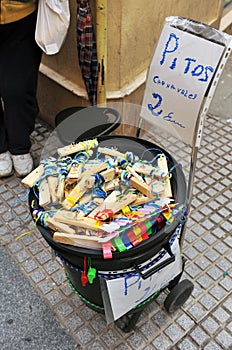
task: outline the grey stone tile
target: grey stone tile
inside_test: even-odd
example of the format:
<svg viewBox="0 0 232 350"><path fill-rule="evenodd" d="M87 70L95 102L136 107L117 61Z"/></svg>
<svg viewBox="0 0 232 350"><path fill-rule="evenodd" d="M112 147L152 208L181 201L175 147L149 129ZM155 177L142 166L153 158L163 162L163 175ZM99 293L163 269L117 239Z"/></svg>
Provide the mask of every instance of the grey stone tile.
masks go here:
<svg viewBox="0 0 232 350"><path fill-rule="evenodd" d="M190 339L187 338L185 339L178 344L178 349L181 350L198 350L198 347L195 345L193 343Z"/></svg>
<svg viewBox="0 0 232 350"><path fill-rule="evenodd" d="M54 286L50 280L47 279L39 283L38 284L39 289L41 290L43 294L46 294L52 291L54 287Z"/></svg>
<svg viewBox="0 0 232 350"><path fill-rule="evenodd" d="M216 332L220 327L218 323L219 322L216 322L213 318L209 316L210 317L208 317L203 321L201 325L210 336L214 336L214 335Z"/></svg>
<svg viewBox="0 0 232 350"><path fill-rule="evenodd" d="M222 277L222 271L215 266L214 266L208 270L207 273L210 277L214 279L215 281Z"/></svg>
<svg viewBox="0 0 232 350"><path fill-rule="evenodd" d="M90 320L90 324L94 331L98 334L99 334L105 329L106 329L107 326L105 317L103 315L97 314L97 316ZM85 316L83 312L82 311L81 316Z"/></svg>
<svg viewBox="0 0 232 350"><path fill-rule="evenodd" d="M232 337L227 331L223 330L215 337L215 338L219 344L224 348L222 349L230 350L232 347Z"/></svg>
<svg viewBox="0 0 232 350"><path fill-rule="evenodd" d="M218 261L216 263L217 266L223 270L221 271L225 271L227 272L230 268L231 267L231 263L225 259L223 258Z"/></svg>
<svg viewBox="0 0 232 350"><path fill-rule="evenodd" d="M217 319L220 324L222 324L226 322L230 317L230 314L223 309L222 307L218 307L212 314L215 318L216 319Z"/></svg>
<svg viewBox="0 0 232 350"><path fill-rule="evenodd" d="M229 292L231 292L232 290L232 279L231 277L227 275L227 276L222 279L219 284Z"/></svg>
<svg viewBox="0 0 232 350"><path fill-rule="evenodd" d="M204 350L221 350L225 349L223 348L216 343L216 342L212 340L213 341L210 341L206 346L205 344Z"/></svg>
<svg viewBox="0 0 232 350"><path fill-rule="evenodd" d="M199 283L202 288L207 289L213 284L213 283L212 279L209 278L205 275L200 276L202 277L197 278L197 282Z"/></svg>
<svg viewBox="0 0 232 350"><path fill-rule="evenodd" d="M171 324L171 325L167 327L164 331L164 332L170 339L173 343L175 343L181 339L183 337L184 333L182 329L176 325L175 324Z"/></svg>
<svg viewBox="0 0 232 350"><path fill-rule="evenodd" d="M209 290L209 293L215 298L219 301L220 300L226 295L226 291L222 288L221 287L216 285L217 286L215 286Z"/></svg>
<svg viewBox="0 0 232 350"><path fill-rule="evenodd" d="M9 248L11 252L15 254L16 253L20 251L23 247L21 243L17 241L18 242L14 242L10 244L9 244L8 248Z"/></svg>
<svg viewBox="0 0 232 350"><path fill-rule="evenodd" d="M200 305L196 304L195 304L189 308L188 311L188 312L192 318L196 321L198 321L203 318L206 314L206 312Z"/></svg>
<svg viewBox="0 0 232 350"><path fill-rule="evenodd" d="M188 315L184 314L182 315L176 319L176 322L182 327L184 331L188 332L193 326L194 328L195 323L194 322Z"/></svg>
<svg viewBox="0 0 232 350"><path fill-rule="evenodd" d="M63 300L63 299L60 292L55 290L46 295L46 298L51 305L52 306L54 306Z"/></svg>
<svg viewBox="0 0 232 350"><path fill-rule="evenodd" d="M139 329L145 338L149 340L153 337L157 330L157 328L154 324L154 323L149 320L148 320L142 324L139 325Z"/></svg>
<svg viewBox="0 0 232 350"><path fill-rule="evenodd" d="M26 260L22 265L26 272L29 273L38 268L38 266L34 260Z"/></svg>
<svg viewBox="0 0 232 350"><path fill-rule="evenodd" d="M135 332L132 332L132 333L127 339L128 344L130 345L132 349L138 348L138 349L143 347L147 344L146 343L142 336L139 334Z"/></svg>
<svg viewBox="0 0 232 350"><path fill-rule="evenodd" d="M30 256L26 250L22 250L16 254L16 257L19 263L21 263L26 260L30 258Z"/></svg>
<svg viewBox="0 0 232 350"><path fill-rule="evenodd" d="M190 335L192 338L198 345L199 346L203 348L203 347L206 342L206 341L210 339L208 335L198 326L194 329L194 330L190 332Z"/></svg>
<svg viewBox="0 0 232 350"><path fill-rule="evenodd" d="M94 337L94 335L90 328L86 326L83 326L82 328L78 330L75 334L77 337L79 341L82 345L85 345L91 341Z"/></svg>
<svg viewBox="0 0 232 350"><path fill-rule="evenodd" d="M99 340L95 340L97 341L94 341L89 344L88 344L87 348L85 345L85 350L106 350L106 349L101 343ZM126 347L125 348L126 350Z"/></svg>
<svg viewBox="0 0 232 350"><path fill-rule="evenodd" d="M200 297L199 302L203 305L206 310L209 310L213 308L216 304L215 298L214 300L210 295L207 294L205 295L201 298Z"/></svg>
<svg viewBox="0 0 232 350"><path fill-rule="evenodd" d="M232 297L230 297L223 303L223 307L227 310L232 314Z"/></svg>
<svg viewBox="0 0 232 350"><path fill-rule="evenodd" d="M84 323L80 316L75 313L75 314L70 315L65 321L65 323L70 331L74 332L75 331L83 325Z"/></svg>
<svg viewBox="0 0 232 350"><path fill-rule="evenodd" d="M201 270L206 270L210 265L210 261L203 256L198 256L200 257L196 259L196 263L199 268L201 268Z"/></svg>
<svg viewBox="0 0 232 350"><path fill-rule="evenodd" d="M208 246L207 245L207 244L202 241L197 241L197 242L193 244L194 249L195 248L201 253L206 250Z"/></svg>
<svg viewBox="0 0 232 350"><path fill-rule="evenodd" d="M170 349L170 344L171 346L170 342L166 337L161 334L159 336L155 338L155 340L151 343L154 345L155 349L160 350L166 350Z"/></svg>
<svg viewBox="0 0 232 350"><path fill-rule="evenodd" d="M153 316L152 315L152 320L154 321L157 326L162 327L166 325L167 323L168 325L169 319L166 313L161 310L159 311Z"/></svg>
<svg viewBox="0 0 232 350"><path fill-rule="evenodd" d="M71 314L74 310L72 306L67 302L69 301L64 301L66 302L61 303L56 309L59 315L64 318Z"/></svg>
<svg viewBox="0 0 232 350"><path fill-rule="evenodd" d="M209 251L205 252L204 256L206 257L212 262L216 261L219 257L220 256L216 251L212 250L207 250Z"/></svg>

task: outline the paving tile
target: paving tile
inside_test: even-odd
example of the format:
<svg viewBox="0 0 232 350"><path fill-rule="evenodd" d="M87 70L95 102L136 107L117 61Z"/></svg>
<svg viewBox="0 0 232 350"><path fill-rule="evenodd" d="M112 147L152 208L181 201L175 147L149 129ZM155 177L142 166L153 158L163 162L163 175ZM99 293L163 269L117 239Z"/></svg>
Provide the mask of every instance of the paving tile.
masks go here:
<svg viewBox="0 0 232 350"><path fill-rule="evenodd" d="M223 307L227 310L232 314L232 297L230 297L228 298L227 299L223 304Z"/></svg>
<svg viewBox="0 0 232 350"><path fill-rule="evenodd" d="M82 345L86 345L89 342L94 338L94 335L90 328L86 326L83 326L82 328L78 330L75 334L77 337L79 341Z"/></svg>
<svg viewBox="0 0 232 350"><path fill-rule="evenodd" d="M196 321L198 321L203 318L206 314L206 311L200 306L202 305L196 304L195 304L189 308L188 311L188 312L192 318Z"/></svg>
<svg viewBox="0 0 232 350"><path fill-rule="evenodd" d="M153 316L152 315L152 319L158 327L162 327L167 324L168 324L169 320L169 319L166 313L161 310L159 311Z"/></svg>
<svg viewBox="0 0 232 350"><path fill-rule="evenodd" d="M231 277L227 275L226 277L225 277L219 282L220 286L221 286L229 292L231 292L232 290L232 279Z"/></svg>
<svg viewBox="0 0 232 350"><path fill-rule="evenodd" d="M65 318L69 315L74 311L73 307L66 301L62 303L56 308L56 309L58 313L61 317Z"/></svg>
<svg viewBox="0 0 232 350"><path fill-rule="evenodd" d="M222 350L225 348L223 348L214 341L210 341L206 346L205 344L204 350Z"/></svg>
<svg viewBox="0 0 232 350"><path fill-rule="evenodd" d="M207 333L211 336L213 336L220 327L219 323L214 320L211 316L210 316L206 318L201 324L206 332Z"/></svg>
<svg viewBox="0 0 232 350"><path fill-rule="evenodd" d="M224 348L222 349L230 350L232 347L232 337L226 330L222 330L215 338L219 344Z"/></svg>
<svg viewBox="0 0 232 350"><path fill-rule="evenodd" d="M226 291L222 288L221 287L216 285L217 286L215 286L209 290L209 293L215 298L219 301L220 300L226 295Z"/></svg>
<svg viewBox="0 0 232 350"><path fill-rule="evenodd" d="M195 329L190 332L190 335L192 338L198 345L199 346L203 348L203 347L206 342L206 341L210 339L209 336L209 334L208 336L204 330L202 330L198 325Z"/></svg>
<svg viewBox="0 0 232 350"><path fill-rule="evenodd" d="M199 299L199 301L206 310L209 310L213 308L216 304L216 303L215 299L211 297L211 296L207 294L208 295L205 295Z"/></svg>
<svg viewBox="0 0 232 350"><path fill-rule="evenodd" d="M207 269L207 274L216 281L217 280L222 277L222 271L218 268L215 266L213 266L213 267L208 270Z"/></svg>
<svg viewBox="0 0 232 350"><path fill-rule="evenodd" d="M34 271L30 274L31 279L36 283L38 283L42 281L42 280L46 278L46 276L44 272L42 270L38 269Z"/></svg>
<svg viewBox="0 0 232 350"><path fill-rule="evenodd" d="M153 346L154 344L155 349L160 350L166 350L170 349L170 342L164 335L161 334L157 337L156 337L154 341L152 341Z"/></svg>
<svg viewBox="0 0 232 350"><path fill-rule="evenodd" d="M185 339L178 344L178 349L181 350L198 350L198 347L195 345L193 343L190 339L187 338Z"/></svg>
<svg viewBox="0 0 232 350"><path fill-rule="evenodd" d="M181 315L178 319L177 317L176 321L179 325L180 326L184 329L183 330L188 332L195 324L193 320L186 314Z"/></svg>
<svg viewBox="0 0 232 350"><path fill-rule="evenodd" d="M57 304L63 300L63 299L60 292L55 290L46 295L46 298L51 305L52 306L53 306Z"/></svg>
<svg viewBox="0 0 232 350"><path fill-rule="evenodd" d="M226 322L230 317L230 314L223 309L222 307L218 307L213 313L212 311L212 317L213 315L215 319L217 319L220 324L222 324Z"/></svg>
<svg viewBox="0 0 232 350"><path fill-rule="evenodd" d="M25 250L21 250L21 251L16 254L15 253L16 259L17 259L19 263L21 263L26 260L30 258L30 257L29 253Z"/></svg>
<svg viewBox="0 0 232 350"><path fill-rule="evenodd" d="M171 325L167 327L164 331L164 332L170 339L173 343L175 343L181 339L183 337L184 333L182 329L176 325L175 324L171 324Z"/></svg>
<svg viewBox="0 0 232 350"><path fill-rule="evenodd" d="M101 343L99 340L97 340L92 342L86 346L85 347L86 350L106 350L106 349Z"/></svg>
<svg viewBox="0 0 232 350"><path fill-rule="evenodd" d="M84 324L84 322L80 316L77 314L75 313L66 318L65 323L70 331L74 332L75 331L79 328Z"/></svg>

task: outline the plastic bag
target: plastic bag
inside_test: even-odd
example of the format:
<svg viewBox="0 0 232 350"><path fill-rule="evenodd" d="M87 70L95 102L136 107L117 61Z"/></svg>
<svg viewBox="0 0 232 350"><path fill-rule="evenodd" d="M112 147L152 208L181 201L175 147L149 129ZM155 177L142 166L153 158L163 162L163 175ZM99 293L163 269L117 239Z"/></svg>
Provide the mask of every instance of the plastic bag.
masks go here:
<svg viewBox="0 0 232 350"><path fill-rule="evenodd" d="M59 52L66 37L70 22L70 17L69 0L40 0L38 6L37 22L36 24L35 39L40 48L48 55L52 55Z"/></svg>

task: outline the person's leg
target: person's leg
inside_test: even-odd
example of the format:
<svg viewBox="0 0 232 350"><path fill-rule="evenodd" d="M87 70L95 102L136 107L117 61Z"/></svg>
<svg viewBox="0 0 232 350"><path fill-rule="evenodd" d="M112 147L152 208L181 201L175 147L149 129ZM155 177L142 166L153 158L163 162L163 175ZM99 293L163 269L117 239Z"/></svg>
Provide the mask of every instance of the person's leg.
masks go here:
<svg viewBox="0 0 232 350"><path fill-rule="evenodd" d="M38 70L41 58L41 51L37 45L34 38L36 19L35 13L25 18L8 25L8 43L1 52L1 68L2 72L1 93L4 104L4 117L7 134L8 149L12 155L20 155L29 153L31 145L30 140L30 135L34 128L35 119L38 113L38 107L36 98L37 80Z"/></svg>
<svg viewBox="0 0 232 350"><path fill-rule="evenodd" d="M6 136L6 132L4 120L3 103L0 96L0 154L1 154L7 151L8 149L7 141Z"/></svg>
<svg viewBox="0 0 232 350"><path fill-rule="evenodd" d="M4 122L4 115L2 101L0 97L0 178L3 177L9 176L14 173L13 172L13 166L11 156L9 152L6 150L8 149L6 137L6 132Z"/></svg>

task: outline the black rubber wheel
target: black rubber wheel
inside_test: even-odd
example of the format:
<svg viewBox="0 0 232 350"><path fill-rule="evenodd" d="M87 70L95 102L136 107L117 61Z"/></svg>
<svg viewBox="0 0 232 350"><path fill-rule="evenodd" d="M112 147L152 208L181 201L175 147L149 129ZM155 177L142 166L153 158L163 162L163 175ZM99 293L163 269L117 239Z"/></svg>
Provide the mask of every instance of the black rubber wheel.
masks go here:
<svg viewBox="0 0 232 350"><path fill-rule="evenodd" d="M184 304L190 296L193 290L194 286L192 282L186 279L180 282L172 289L167 297L164 302L164 306L166 310L170 313L173 313L177 311L180 307L184 305Z"/></svg>

